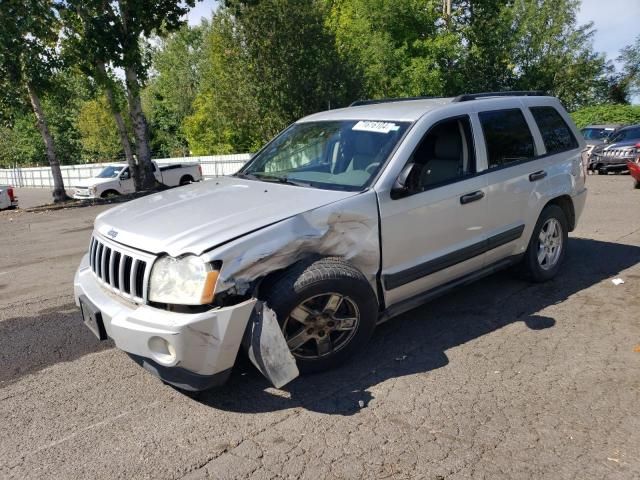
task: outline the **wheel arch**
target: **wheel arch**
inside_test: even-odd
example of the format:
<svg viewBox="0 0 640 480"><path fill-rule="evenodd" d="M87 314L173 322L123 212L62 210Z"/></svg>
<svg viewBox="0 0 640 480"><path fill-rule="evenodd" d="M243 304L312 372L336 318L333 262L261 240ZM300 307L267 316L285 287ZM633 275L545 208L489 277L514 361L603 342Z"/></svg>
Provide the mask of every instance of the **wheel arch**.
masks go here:
<svg viewBox="0 0 640 480"><path fill-rule="evenodd" d="M556 197L548 201L544 206L541 212L549 205L556 205L562 209L566 217L568 224L569 228L569 232L574 231L576 224L576 219L575 208L573 202L570 195L565 194Z"/></svg>
<svg viewBox="0 0 640 480"><path fill-rule="evenodd" d="M111 188L110 188L106 190L102 192L101 191L100 198L107 198L109 194L121 195L121 194L118 190Z"/></svg>

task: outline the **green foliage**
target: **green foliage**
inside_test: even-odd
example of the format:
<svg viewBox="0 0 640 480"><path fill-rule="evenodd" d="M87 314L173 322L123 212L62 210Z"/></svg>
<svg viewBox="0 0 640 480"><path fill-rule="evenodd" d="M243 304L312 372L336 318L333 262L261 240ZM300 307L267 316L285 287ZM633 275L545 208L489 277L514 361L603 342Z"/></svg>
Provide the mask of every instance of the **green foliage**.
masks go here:
<svg viewBox="0 0 640 480"><path fill-rule="evenodd" d="M193 113L193 105L200 83L200 65L202 57L202 45L205 26L193 28L185 26L178 31L159 41L158 46L153 49L151 57L154 72L147 87L142 94L143 106L148 118L152 137L151 144L154 155L159 157L182 156L188 152L188 144L182 128L184 119Z"/></svg>
<svg viewBox="0 0 640 480"><path fill-rule="evenodd" d="M640 34L632 45L629 45L622 49L617 60L623 64L621 79L622 86L629 93L640 95Z"/></svg>
<svg viewBox="0 0 640 480"><path fill-rule="evenodd" d="M107 162L118 161L122 155L122 145L118 136L116 124L105 96L104 95L94 99L85 101L81 106L78 113L77 124L83 151L83 159L89 162Z"/></svg>
<svg viewBox="0 0 640 480"><path fill-rule="evenodd" d="M440 19L442 1L402 0L336 0L328 3L330 7L327 24L335 34L338 52L353 74L363 76L363 95L370 98L427 95L443 95L456 80L450 67L461 52L460 35L445 28Z"/></svg>
<svg viewBox="0 0 640 480"><path fill-rule="evenodd" d="M355 96L354 76L341 62L335 48L334 37L324 25L323 4L318 1L294 0L264 0L251 7L242 3L216 13L204 40L203 51L204 60L200 91L194 102L194 113L185 120L185 131L192 153L224 153L255 150L284 127L298 118L317 111L344 105Z"/></svg>
<svg viewBox="0 0 640 480"><path fill-rule="evenodd" d="M122 150L102 92L111 89L121 110L128 104L127 127L136 141L138 160L148 155L147 143L155 157L254 151L294 120L316 111L345 106L355 99L428 95L451 96L463 93L517 89L541 89L558 96L575 115L578 123L638 121L635 108L610 103L627 103L630 93L640 93L640 37L620 52L621 74L592 49L593 25L578 25L576 18L580 0L451 0L451 13L443 10L443 0L224 0L210 21L198 27L184 26L183 15L195 1L159 0L45 0L41 2L1 1L0 10L0 110L0 164L45 162L44 150L29 109L23 81L28 77L38 87L56 144L55 149L64 163L110 159L119 156ZM33 37L18 34L25 31L37 32ZM601 104L598 108L581 108Z"/></svg>
<svg viewBox="0 0 640 480"><path fill-rule="evenodd" d="M625 125L636 124L640 124L640 106L635 106L615 104L605 104L603 105L591 106L582 108L571 113L571 116L578 127L581 128L591 124L620 124Z"/></svg>

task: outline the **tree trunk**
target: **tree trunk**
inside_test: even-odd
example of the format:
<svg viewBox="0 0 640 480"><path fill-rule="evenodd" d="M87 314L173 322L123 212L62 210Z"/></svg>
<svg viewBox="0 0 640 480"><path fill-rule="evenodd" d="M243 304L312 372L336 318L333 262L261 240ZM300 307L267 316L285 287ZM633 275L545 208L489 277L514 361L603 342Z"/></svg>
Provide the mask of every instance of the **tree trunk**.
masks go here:
<svg viewBox="0 0 640 480"><path fill-rule="evenodd" d="M149 138L147 121L142 110L140 95L140 88L137 75L133 67L129 66L125 68L125 73L129 111L136 141L136 149L143 189L152 189L155 185L156 181L151 160L151 152L149 146Z"/></svg>
<svg viewBox="0 0 640 480"><path fill-rule="evenodd" d="M105 62L96 62L96 68L102 81L109 104L117 126L121 144L123 148L127 162L129 166L134 183L136 192L142 190L142 181L137 163L133 153L126 126L121 113L114 96L112 86L109 78L106 72Z"/></svg>
<svg viewBox="0 0 640 480"><path fill-rule="evenodd" d="M37 122L37 126L40 132L46 147L46 153L51 169L54 183L53 198L55 203L61 202L69 199L65 191L63 178L61 172L59 161L56 155L55 150L54 142L49 130L44 112L41 105L40 100L35 90L31 84L27 82L27 88L30 100Z"/></svg>

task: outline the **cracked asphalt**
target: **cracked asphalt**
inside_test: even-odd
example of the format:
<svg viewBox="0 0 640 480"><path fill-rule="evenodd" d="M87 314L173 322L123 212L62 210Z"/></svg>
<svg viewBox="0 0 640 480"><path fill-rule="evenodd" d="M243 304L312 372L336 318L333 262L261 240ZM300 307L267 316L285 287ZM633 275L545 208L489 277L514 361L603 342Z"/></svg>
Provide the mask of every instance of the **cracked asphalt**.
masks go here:
<svg viewBox="0 0 640 480"><path fill-rule="evenodd" d="M568 257L560 275L549 284L526 284L505 271L447 295L379 327L367 350L339 370L300 378L282 390L272 389L246 359L241 359L228 384L195 400L161 384L108 342L99 343L82 324L72 298L72 275L89 241L93 219L106 206L33 213L0 212L0 478L149 478L158 479L245 478L534 479L640 479L640 190L633 190L629 176L595 176L588 178L589 197L579 228L570 236ZM610 280L620 277L626 283L616 286Z"/></svg>

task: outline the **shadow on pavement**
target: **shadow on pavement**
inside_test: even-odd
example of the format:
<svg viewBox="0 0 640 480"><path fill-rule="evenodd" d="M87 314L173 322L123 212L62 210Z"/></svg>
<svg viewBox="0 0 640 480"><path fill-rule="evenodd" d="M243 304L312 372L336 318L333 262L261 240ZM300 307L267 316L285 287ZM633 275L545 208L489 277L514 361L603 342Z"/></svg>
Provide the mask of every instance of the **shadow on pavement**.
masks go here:
<svg viewBox="0 0 640 480"><path fill-rule="evenodd" d="M554 327L556 320L537 314L546 307L561 302L570 296L603 281L640 262L640 247L571 237L567 257L560 274L552 281L542 284L533 284L514 279L510 272L501 272L402 315L379 327L367 348L342 367L328 372L298 378L281 390L273 389L245 358L241 356L228 383L224 387L199 394L198 401L212 407L235 412L266 412L297 407L328 414L352 415L373 398L367 389L385 380L438 369L448 364L447 350L516 322L524 322L532 331Z"/></svg>
<svg viewBox="0 0 640 480"><path fill-rule="evenodd" d="M273 389L241 354L228 384L219 389L206 392L199 398L202 403L219 409L240 412L265 412L297 407L330 414L349 415L358 411L360 400L365 404L372 398L367 389L387 379L425 372L447 365L446 350L492 332L512 323L523 322L534 331L553 327L555 320L537 314L544 308L611 277L640 262L640 247L585 239L570 239L569 256L558 277L553 281L543 284L530 284L513 278L509 272L501 272L400 316L379 327L367 348L340 369L299 378L280 391ZM112 342L99 342L83 324L78 310L72 302L61 306L45 309L28 316L12 316L0 322L0 387L12 383L21 377L60 362L72 361L85 355L114 347Z"/></svg>
<svg viewBox="0 0 640 480"><path fill-rule="evenodd" d="M31 316L10 318L0 322L0 387L17 380L24 375L37 371L59 362L72 361L87 354L114 347L112 342L99 342L83 323L78 309L73 302L57 307L44 309Z"/></svg>

